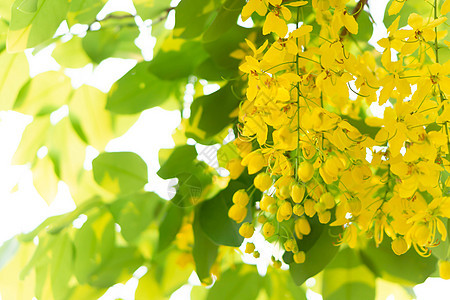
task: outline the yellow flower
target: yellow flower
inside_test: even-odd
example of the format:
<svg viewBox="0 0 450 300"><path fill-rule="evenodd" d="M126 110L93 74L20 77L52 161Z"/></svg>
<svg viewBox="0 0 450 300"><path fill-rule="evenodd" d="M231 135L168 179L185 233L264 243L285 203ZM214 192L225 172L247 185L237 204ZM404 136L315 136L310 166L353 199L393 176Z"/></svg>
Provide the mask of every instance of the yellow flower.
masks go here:
<svg viewBox="0 0 450 300"><path fill-rule="evenodd" d="M406 1L396 0L394 0L391 4L388 10L388 14L390 15L397 14L401 9Z"/></svg>
<svg viewBox="0 0 450 300"><path fill-rule="evenodd" d="M249 0L243 8L241 14L242 20L245 21L255 12L261 16L265 15L267 11L267 1L265 0Z"/></svg>
<svg viewBox="0 0 450 300"><path fill-rule="evenodd" d="M288 28L285 22L290 20L292 15L289 9L284 6L280 6L279 4L275 5L272 11L270 11L266 18L265 22L263 26L263 34L266 35L272 32L276 33L279 37L284 38L288 32ZM281 5L281 0L280 3Z"/></svg>

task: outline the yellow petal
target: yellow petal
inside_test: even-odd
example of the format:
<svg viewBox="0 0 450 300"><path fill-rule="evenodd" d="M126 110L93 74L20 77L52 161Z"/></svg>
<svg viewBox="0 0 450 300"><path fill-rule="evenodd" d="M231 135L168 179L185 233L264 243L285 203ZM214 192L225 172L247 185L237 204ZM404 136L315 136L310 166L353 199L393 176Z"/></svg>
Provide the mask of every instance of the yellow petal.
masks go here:
<svg viewBox="0 0 450 300"><path fill-rule="evenodd" d="M447 0L442 4L441 9L440 11L441 15L446 15L449 11L450 13L450 0Z"/></svg>
<svg viewBox="0 0 450 300"><path fill-rule="evenodd" d="M354 17L347 13L343 15L343 21L344 25L350 33L355 34L359 33L358 32L358 24L354 18Z"/></svg>

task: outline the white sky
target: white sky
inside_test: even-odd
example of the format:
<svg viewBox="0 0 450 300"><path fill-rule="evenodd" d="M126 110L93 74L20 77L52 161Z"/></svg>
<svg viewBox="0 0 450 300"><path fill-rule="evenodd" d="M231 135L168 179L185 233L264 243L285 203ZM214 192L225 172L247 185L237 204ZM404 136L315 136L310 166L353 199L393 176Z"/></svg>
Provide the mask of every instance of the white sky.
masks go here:
<svg viewBox="0 0 450 300"><path fill-rule="evenodd" d="M71 210L75 207L65 184L61 182L58 188L58 193L53 203L49 207L36 191L32 183L31 171L28 166L11 166L11 159L20 141L21 135L26 125L31 121L31 117L12 112L0 112L0 140L2 144L0 148L0 243L21 232L28 231L32 229L49 216L66 212ZM179 112L170 112L155 108L143 112L136 124L124 135L110 142L106 147L106 151L133 151L140 155L146 162L149 168L149 183L145 189L157 191L162 197L167 196L168 182L161 179L155 174L158 169L158 152L160 148L172 148L174 144L171 138L171 134L181 121ZM84 83L88 83L105 92L110 88L111 84L136 64L135 60L108 59L95 68L90 65L82 69L68 71L67 73L73 80L74 86L79 86ZM432 299L447 299L450 292L450 285L442 279L427 279L425 284L419 285L414 289L419 300ZM34 57L27 50L27 55L30 60L30 73L32 76L47 70L60 68L49 56L53 48L49 47ZM134 291L137 285L137 279L132 279L125 285L119 284L109 290L102 300L121 298L127 300L134 299ZM372 15L377 23L372 41L376 41L385 35L386 30L382 22L384 7L388 0L370 1ZM147 34L142 34L135 43L144 49L143 54L146 59L151 58L154 39L148 38L150 30L149 24L137 21L138 25ZM99 19L111 11L124 11L135 13L131 0L110 0L103 10L99 14ZM189 299L190 286L184 286L170 299ZM308 291L308 299L321 299L321 296ZM174 17L171 13L166 27L173 28ZM96 152L88 149L87 153L90 160L95 157ZM374 112L382 113L382 108L374 108ZM270 254L269 250L265 255L270 260ZM176 0L171 4L175 5L180 0ZM64 116L64 109L59 116ZM255 262L245 257L251 263ZM190 280L196 282L195 277ZM63 31L68 28L59 28Z"/></svg>

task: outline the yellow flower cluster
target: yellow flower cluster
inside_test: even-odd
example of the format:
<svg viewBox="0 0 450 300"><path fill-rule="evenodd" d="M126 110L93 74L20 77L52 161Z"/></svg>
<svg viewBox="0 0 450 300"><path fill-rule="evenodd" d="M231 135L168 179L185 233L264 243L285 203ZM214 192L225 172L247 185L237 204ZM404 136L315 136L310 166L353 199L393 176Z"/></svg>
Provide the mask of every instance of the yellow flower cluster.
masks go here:
<svg viewBox="0 0 450 300"><path fill-rule="evenodd" d="M265 193L254 209L262 218L255 219L254 224L244 223L240 231L244 237L251 238L257 223L261 223L262 233L268 240L281 243L286 251L293 251L295 262L300 263L308 259L298 248L302 238L311 232L310 221L316 214L320 223L344 228L338 243L345 243L355 248L362 239L373 238L378 246L386 233L392 240L392 250L399 256L413 247L422 256L430 255L430 249L446 238L447 232L443 221L450 216L449 180L450 148L448 125L450 121L450 62L440 63L436 43L445 36L445 31L439 32L436 27L446 21L444 14L428 19L414 13L408 17L408 29L398 29L399 16L388 29L388 36L377 43L385 49L381 56L381 64L377 64L376 52L351 53L344 42L346 36L358 33L358 22L347 8L347 0L313 0L307 1L249 0L242 10L243 21L254 13L265 17L262 31L267 38L262 45L255 45L249 40L245 40L252 53L246 57L239 68L249 81L239 112L239 135L234 142L241 156L228 168L235 179L246 166L248 174L256 174L253 187ZM233 198L234 205L230 208L229 216L239 224L247 214L249 198L245 191L238 191ZM303 5L312 5L320 28L314 28L300 17ZM382 105L389 101L391 105L385 109L383 118L370 117L369 107L373 102ZM399 13L403 1L394 1L389 14ZM371 137L364 128L379 129ZM288 31L288 23L294 24L296 30ZM251 253L255 250L253 244L247 248ZM445 1L442 11L450 4Z"/></svg>

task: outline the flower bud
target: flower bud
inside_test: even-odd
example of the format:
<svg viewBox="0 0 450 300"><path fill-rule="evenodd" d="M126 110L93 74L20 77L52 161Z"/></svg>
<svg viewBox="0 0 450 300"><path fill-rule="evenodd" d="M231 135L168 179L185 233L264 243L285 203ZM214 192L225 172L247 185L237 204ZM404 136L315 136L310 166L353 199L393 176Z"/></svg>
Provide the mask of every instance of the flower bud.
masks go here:
<svg viewBox="0 0 450 300"><path fill-rule="evenodd" d="M297 173L298 176L302 182L308 182L313 177L314 173L314 168L312 164L306 161L304 161L300 163L298 168Z"/></svg>
<svg viewBox="0 0 450 300"><path fill-rule="evenodd" d="M273 224L269 222L266 222L263 226L263 235L267 238L268 238L274 235L275 231L275 228Z"/></svg>
<svg viewBox="0 0 450 300"><path fill-rule="evenodd" d="M248 222L244 223L243 223L239 229L239 234L245 238L250 238L253 236L254 230L255 230L253 225Z"/></svg>
<svg viewBox="0 0 450 300"><path fill-rule="evenodd" d="M257 219L258 222L262 224L266 222L267 220L266 216L262 215L259 215Z"/></svg>
<svg viewBox="0 0 450 300"><path fill-rule="evenodd" d="M230 178L234 180L238 178L242 173L245 168L245 167L241 165L241 159L235 158L233 159L232 159L227 163L226 168L230 173Z"/></svg>
<svg viewBox="0 0 450 300"><path fill-rule="evenodd" d="M282 263L281 262L277 260L278 261L273 262L273 267L276 269L280 269L282 265Z"/></svg>
<svg viewBox="0 0 450 300"><path fill-rule="evenodd" d="M311 232L311 228L309 223L307 219L303 217L301 218L300 218L295 221L295 225L294 228L297 236L300 238L300 236L307 235Z"/></svg>
<svg viewBox="0 0 450 300"><path fill-rule="evenodd" d="M361 201L357 198L353 197L347 200L348 210L352 215L357 216L361 212L362 206Z"/></svg>
<svg viewBox="0 0 450 300"><path fill-rule="evenodd" d="M305 211L304 207L300 204L296 204L293 208L293 213L298 216L302 216L303 215Z"/></svg>
<svg viewBox="0 0 450 300"><path fill-rule="evenodd" d="M246 246L245 253L249 254L253 253L255 249L255 245L252 243L247 243Z"/></svg>
<svg viewBox="0 0 450 300"><path fill-rule="evenodd" d="M283 244L285 245L283 245L286 251L293 251L295 249L297 245L296 246L296 241L293 239L289 239Z"/></svg>
<svg viewBox="0 0 450 300"><path fill-rule="evenodd" d="M265 194L260 202L260 206L261 210L268 212L270 212L269 210L269 206L276 203L275 197L274 199L273 197L266 195Z"/></svg>
<svg viewBox="0 0 450 300"><path fill-rule="evenodd" d="M241 223L245 218L247 214L247 207L235 204L231 206L228 212L228 215L230 218L238 223Z"/></svg>
<svg viewBox="0 0 450 300"><path fill-rule="evenodd" d="M425 223L419 223L419 224L415 226L415 230L413 232L413 237L416 243L421 246L426 246L430 237L430 230L429 226Z"/></svg>
<svg viewBox="0 0 450 300"><path fill-rule="evenodd" d="M291 187L290 195L294 203L301 203L303 200L305 193L305 187L302 185L297 184L293 184Z"/></svg>
<svg viewBox="0 0 450 300"><path fill-rule="evenodd" d="M445 261L441 260L440 262L439 260L439 273L441 278L446 280L450 279L450 261Z"/></svg>
<svg viewBox="0 0 450 300"><path fill-rule="evenodd" d="M391 246L391 247L393 251L396 255L401 255L408 251L408 247L407 243L403 237L399 237L392 241Z"/></svg>
<svg viewBox="0 0 450 300"><path fill-rule="evenodd" d="M239 189L241 190L236 191L233 196L232 199L233 203L243 206L245 206L247 205L249 201L249 197L245 190L243 189Z"/></svg>
<svg viewBox="0 0 450 300"><path fill-rule="evenodd" d="M254 180L254 184L256 188L263 192L267 190L271 187L273 182L271 177L268 173L262 172L257 175Z"/></svg>
<svg viewBox="0 0 450 300"><path fill-rule="evenodd" d="M300 251L296 253L293 256L294 261L298 264L300 264L305 262L305 253L304 251Z"/></svg>
<svg viewBox="0 0 450 300"><path fill-rule="evenodd" d="M319 222L323 224L327 224L330 221L331 217L331 212L327 210L322 213L318 213L319 221Z"/></svg>
<svg viewBox="0 0 450 300"><path fill-rule="evenodd" d="M324 203L322 202L316 202L314 206L314 210L318 213L322 213L326 211L326 207Z"/></svg>
<svg viewBox="0 0 450 300"><path fill-rule="evenodd" d="M322 194L319 200L321 202L325 204L325 208L328 209L330 209L334 207L335 205L335 201L334 197L331 193L327 192L327 193Z"/></svg>
<svg viewBox="0 0 450 300"><path fill-rule="evenodd" d="M309 217L313 217L317 211L314 209L315 203L316 202L310 199L306 199L304 203L305 214Z"/></svg>

